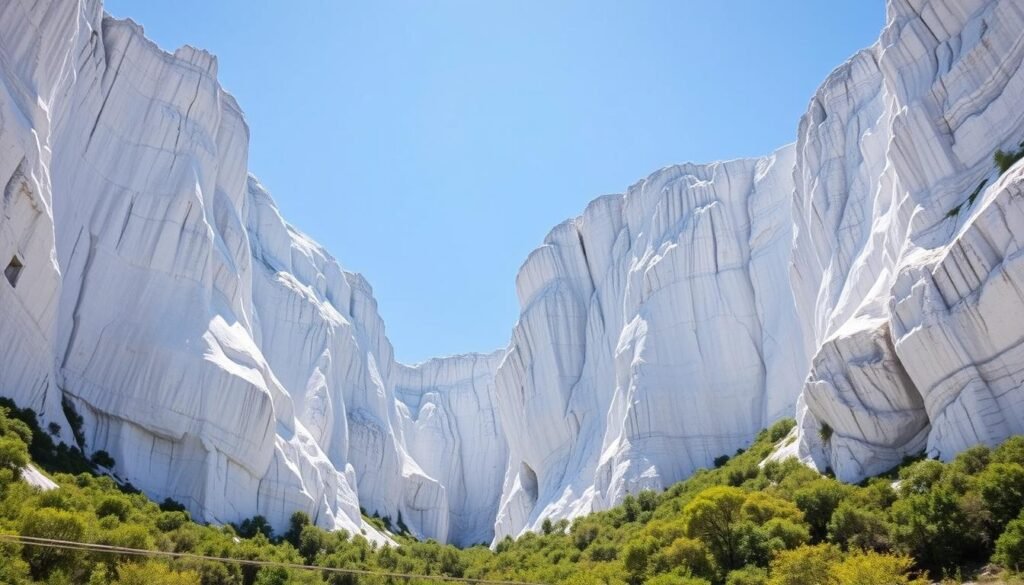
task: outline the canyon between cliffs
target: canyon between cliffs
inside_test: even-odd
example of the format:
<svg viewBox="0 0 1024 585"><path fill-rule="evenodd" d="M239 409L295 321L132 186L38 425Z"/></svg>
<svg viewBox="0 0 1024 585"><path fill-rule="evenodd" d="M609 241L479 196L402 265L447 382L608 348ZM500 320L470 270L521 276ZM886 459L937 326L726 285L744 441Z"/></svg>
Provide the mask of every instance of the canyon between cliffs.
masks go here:
<svg viewBox="0 0 1024 585"><path fill-rule="evenodd" d="M190 46L168 55L145 37L139 25L107 17L99 0L6 0L0 4L0 260L0 392L59 426L62 440L75 443L62 402L83 416L85 454L105 449L117 462L112 472L156 499L174 498L201 520L232 523L260 513L278 530L300 509L326 529L365 530L359 508L401 520L417 536L462 545L493 541L611 506L628 493L665 487L747 444L776 418L795 417L799 427L778 449L850 482L879 473L920 451L943 460L976 443L992 444L1024 430L1024 254L1024 162L1001 174L992 153L1024 142L1024 3L1019 0L890 0L881 38L838 67L821 85L796 127L796 141L762 158L664 167L620 194L601 197L552 231L523 264L515 283L522 311L506 349L437 359L414 366L397 363L368 283L283 219L271 197L247 170L248 131L241 108L218 84L216 58Z"/></svg>

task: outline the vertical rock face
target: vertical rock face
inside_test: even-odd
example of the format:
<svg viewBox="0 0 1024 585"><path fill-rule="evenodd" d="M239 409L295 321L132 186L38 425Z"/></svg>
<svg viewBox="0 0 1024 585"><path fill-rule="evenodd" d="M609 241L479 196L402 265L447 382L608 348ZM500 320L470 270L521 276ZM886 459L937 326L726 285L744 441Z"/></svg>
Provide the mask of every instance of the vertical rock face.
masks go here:
<svg viewBox="0 0 1024 585"><path fill-rule="evenodd" d="M544 518L570 516L612 504L626 493L646 488L660 489L744 445L769 422L791 412L801 380L805 358L786 274L791 239L789 205L793 151L789 146L764 159L665 168L631 188L627 194L597 199L580 218L558 225L521 268L516 284L523 310L508 353L497 374L499 408L509 442L510 457L496 529L498 538L539 526Z"/></svg>
<svg viewBox="0 0 1024 585"><path fill-rule="evenodd" d="M262 513L280 530L294 511L305 511L324 527L373 531L362 522L359 508L398 518L417 534L447 539L450 524L477 541L489 540L500 480L504 457L501 427L478 425L478 416L493 416L493 357L441 359L434 376L396 365L369 286L360 276L345 272L327 252L283 221L271 198L246 171L248 131L238 105L216 82L216 58L188 46L168 55L146 39L137 24L104 17L99 2L13 2L0 4L0 174L5 185L0 223L0 252L7 276L0 285L0 389L62 427L63 439L73 440L61 406L66 400L85 418L85 451L106 450L117 460L116 474L157 498L174 497L206 520L226 522ZM429 462L441 481L422 471L406 450L404 429L430 437L439 452L457 452L477 443L489 447L446 469ZM395 394L395 377L402 380L404 393L436 402L444 428L434 429L429 416L412 419Z"/></svg>
<svg viewBox="0 0 1024 585"><path fill-rule="evenodd" d="M413 517L421 524L447 525L448 541L460 546L490 543L507 459L507 448L500 418L496 409L494 373L504 353L499 351L488 355L470 355L430 360L416 366L397 365L394 378L395 391L404 439L409 454L426 476L434 478L444 486L448 505L438 506L428 501L419 502L415 493L408 498L408 514L446 514L445 518L431 520L426 517Z"/></svg>
<svg viewBox="0 0 1024 585"><path fill-rule="evenodd" d="M1000 177L991 160L995 149L1015 147L1024 139L1024 6L1015 1L890 1L887 24L878 42L835 71L817 93L799 127L794 200L795 236L791 271L794 295L813 358L802 401L803 453L834 469L840 478L854 480L883 471L910 454L926 449L931 456L948 457L976 443L992 443L1021 431L1021 329L1016 317L1023 305L1015 284L1020 181L1019 166Z"/></svg>
<svg viewBox="0 0 1024 585"><path fill-rule="evenodd" d="M262 513L279 529L300 509L324 527L372 531L361 519L360 507L420 536L468 545L537 528L545 518L567 518L612 505L628 492L662 488L746 444L772 420L797 412L801 435L792 452L851 481L878 472L921 450L940 457L1024 431L1024 271L1017 234L1024 231L1024 167L995 171L991 153L1024 141L1024 7L1016 0L890 0L882 38L831 73L798 125L797 142L763 158L664 168L620 194L597 198L580 216L557 226L523 264L515 284L523 310L506 349L405 365L396 362L369 284L284 220L267 192L247 172L248 131L239 107L217 82L215 57L187 46L169 55L147 40L136 24L104 17L100 1L12 0L0 3L0 263L0 392L38 411L64 441L74 441L62 404L83 415L86 454L103 448L116 458L116 474L158 499L175 498L205 520L227 522Z"/></svg>

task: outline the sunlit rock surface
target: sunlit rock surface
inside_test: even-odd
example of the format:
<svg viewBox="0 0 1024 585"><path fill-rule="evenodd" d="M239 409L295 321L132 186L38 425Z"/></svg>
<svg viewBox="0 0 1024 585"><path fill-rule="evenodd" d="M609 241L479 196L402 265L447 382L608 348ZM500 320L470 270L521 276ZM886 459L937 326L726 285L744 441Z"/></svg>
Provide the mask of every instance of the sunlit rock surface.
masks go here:
<svg viewBox="0 0 1024 585"><path fill-rule="evenodd" d="M480 389L477 413L461 403L443 405L457 422L430 444L456 452L475 442L488 443L471 468L441 470L460 498L449 498L446 484L422 471L406 450L402 432L409 413L400 411L392 379L398 371L368 284L283 220L269 196L247 173L248 130L235 100L218 86L215 57L188 46L168 55L146 39L137 24L105 18L99 2L0 2L0 175L5 186L0 224L0 252L7 277L0 284L0 383L3 393L41 412L44 421L58 423L65 441L74 441L60 404L64 398L84 417L85 451L106 450L115 458L117 475L158 499L173 497L205 520L227 522L261 514L282 530L293 511L306 511L319 525L379 536L361 520L360 507L403 521L415 534L447 539L450 522L478 541L490 539L501 477L490 482L489 495L475 493L491 455L499 474L504 471L504 443L496 425L476 430L476 414L492 416L493 366L459 368L421 380L461 393L459 375L472 376L468 391ZM430 397L436 388L415 387L416 377L404 376L404 390Z"/></svg>
<svg viewBox="0 0 1024 585"><path fill-rule="evenodd" d="M992 162L995 149L1015 149L1024 137L1024 4L1016 1L890 1L887 23L879 41L836 70L817 92L799 126L793 207L795 235L791 273L795 300L813 358L800 411L803 455L850 481L889 469L907 455L923 451L945 459L976 443L993 444L1011 434L1024 432L1024 346L1024 299L1020 286L1021 172L1019 164L1001 177Z"/></svg>
<svg viewBox="0 0 1024 585"><path fill-rule="evenodd" d="M248 129L237 103L218 85L216 58L190 46L164 53L134 23L104 17L100 1L14 0L0 3L0 328L0 392L38 411L64 441L75 442L62 402L84 417L85 451L107 450L117 461L114 473L157 499L175 498L204 520L228 523L262 513L278 530L300 509L322 526L382 537L361 520L360 507L416 534L462 545L487 542L611 505L632 491L662 488L744 445L777 417L797 415L800 438L786 450L849 481L879 472L922 450L945 459L968 446L1024 432L1024 271L1017 234L1024 230L1024 167L999 175L991 154L1024 141L1024 5L1015 0L891 0L882 37L831 73L796 128L796 142L762 158L663 168L621 194L597 198L578 216L558 225L524 263L514 284L523 310L506 349L405 365L396 362L369 284L284 220L267 191L247 172Z"/></svg>
<svg viewBox="0 0 1024 585"><path fill-rule="evenodd" d="M627 493L646 488L661 489L745 445L771 420L790 414L803 376L805 359L787 274L791 238L789 205L794 151L789 146L766 158L666 168L634 186L624 195L599 198L578 218L557 226L521 268L516 285L524 312L513 333L511 349L497 372L498 402L511 453L496 528L498 538L539 526L544 518L571 516L608 506Z"/></svg>

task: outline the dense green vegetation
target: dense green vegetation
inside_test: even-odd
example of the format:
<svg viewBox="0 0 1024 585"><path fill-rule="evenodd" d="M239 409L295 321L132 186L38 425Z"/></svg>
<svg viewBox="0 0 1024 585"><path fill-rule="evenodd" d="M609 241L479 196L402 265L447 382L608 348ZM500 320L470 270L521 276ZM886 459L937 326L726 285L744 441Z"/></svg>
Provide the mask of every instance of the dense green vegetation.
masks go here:
<svg viewBox="0 0 1024 585"><path fill-rule="evenodd" d="M716 459L716 469L703 470L659 495L649 491L626 497L619 507L574 521L543 522L542 532L499 542L494 552L482 546L462 550L397 534L398 547L374 546L362 535L323 531L297 512L285 534L275 535L263 517L252 518L236 526L215 527L194 523L180 505L167 499L161 506L105 477L88 472L96 465L78 450L56 446L29 411L17 411L9 404L0 408L0 533L239 559L257 559L382 572L581 585L689 585L706 584L751 585L892 585L926 583L925 577L957 579L992 561L1011 569L1024 568L1024 437L1013 438L994 450L975 446L947 465L930 459L910 462L886 476L853 487L821 475L792 460L758 465L791 430L793 423L785 420L762 432L748 450ZM309 583L347 584L426 583L429 579L327 573L280 567L262 567L189 558L151 559L119 553L45 548L0 540L0 583L195 585ZM43 492L18 479L21 470L31 460L51 469L60 488ZM391 519L373 518L377 526L391 526ZM113 464L105 454L99 466ZM399 517L396 529L406 531Z"/></svg>

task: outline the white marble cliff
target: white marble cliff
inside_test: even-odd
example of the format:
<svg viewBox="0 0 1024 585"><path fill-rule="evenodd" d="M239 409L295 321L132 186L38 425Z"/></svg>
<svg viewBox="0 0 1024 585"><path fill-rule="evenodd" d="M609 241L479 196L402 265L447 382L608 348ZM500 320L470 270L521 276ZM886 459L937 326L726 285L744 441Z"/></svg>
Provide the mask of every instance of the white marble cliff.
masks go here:
<svg viewBox="0 0 1024 585"><path fill-rule="evenodd" d="M175 498L204 520L227 523L262 513L280 530L294 511L306 511L321 526L378 535L361 519L360 508L399 521L417 535L465 545L489 541L612 505L628 492L662 488L744 445L776 418L797 415L801 433L789 452L846 480L860 480L923 450L944 459L969 446L1024 432L1024 264L1016 234L1024 232L1024 163L1000 174L991 155L1024 141L1024 5L1018 0L890 0L882 36L825 79L797 128L796 141L763 158L664 168L620 194L595 199L580 216L558 225L524 263L515 284L523 311L506 349L406 365L396 362L368 283L283 219L269 194L247 171L248 130L240 108L217 82L215 57L187 46L169 55L147 39L138 25L104 16L100 0L11 0L0 3L0 302L0 391L59 426L62 440L75 442L61 406L66 400L84 417L85 451L107 450L116 460L115 474L158 499Z"/></svg>

